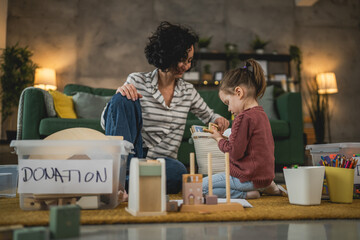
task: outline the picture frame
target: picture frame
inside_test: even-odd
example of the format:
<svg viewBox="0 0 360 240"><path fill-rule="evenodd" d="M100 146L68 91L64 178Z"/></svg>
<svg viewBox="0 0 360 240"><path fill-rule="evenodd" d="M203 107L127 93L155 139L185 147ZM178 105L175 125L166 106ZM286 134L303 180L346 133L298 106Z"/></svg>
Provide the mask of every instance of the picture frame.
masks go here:
<svg viewBox="0 0 360 240"><path fill-rule="evenodd" d="M214 71L213 80L215 81L219 81L219 82L223 79L224 75L224 72L222 71L216 71L215 73Z"/></svg>
<svg viewBox="0 0 360 240"><path fill-rule="evenodd" d="M213 81L214 85L219 85L221 80L222 80L224 76L224 72L222 71L216 71L215 73L214 71L213 77Z"/></svg>
<svg viewBox="0 0 360 240"><path fill-rule="evenodd" d="M194 83L196 83L200 81L200 72L196 71L194 72L185 72L183 75L183 80Z"/></svg>
<svg viewBox="0 0 360 240"><path fill-rule="evenodd" d="M268 81L268 62L265 60L256 60L260 65L264 71L264 75L266 80Z"/></svg>
<svg viewBox="0 0 360 240"><path fill-rule="evenodd" d="M282 82L283 80L287 81L287 75L283 73L278 73L280 74L273 74L273 76L271 80L271 81L278 82Z"/></svg>

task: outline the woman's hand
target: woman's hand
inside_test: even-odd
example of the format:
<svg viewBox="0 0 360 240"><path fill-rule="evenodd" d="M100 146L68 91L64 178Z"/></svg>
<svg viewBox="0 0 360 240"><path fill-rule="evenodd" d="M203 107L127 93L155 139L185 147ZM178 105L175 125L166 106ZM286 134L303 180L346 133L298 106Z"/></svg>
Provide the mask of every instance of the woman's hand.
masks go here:
<svg viewBox="0 0 360 240"><path fill-rule="evenodd" d="M139 93L138 94L137 90L134 85L130 84L124 84L124 85L118 88L116 92L116 93L120 93L122 96L126 96L128 100L133 99L131 100L135 101L139 98L140 98L144 97Z"/></svg>
<svg viewBox="0 0 360 240"><path fill-rule="evenodd" d="M223 117L220 117L216 119L215 122L218 126L218 130L221 134L222 133L229 127L229 121Z"/></svg>

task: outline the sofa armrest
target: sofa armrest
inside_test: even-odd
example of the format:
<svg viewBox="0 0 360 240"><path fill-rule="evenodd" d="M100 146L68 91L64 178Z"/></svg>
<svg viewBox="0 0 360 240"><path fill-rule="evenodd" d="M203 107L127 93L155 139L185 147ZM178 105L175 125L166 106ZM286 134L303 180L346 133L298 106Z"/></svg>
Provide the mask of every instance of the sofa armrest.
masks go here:
<svg viewBox="0 0 360 240"><path fill-rule="evenodd" d="M45 104L44 97L41 89L34 88L30 88L25 90L24 95L23 111L22 122L22 135L21 139L40 139L40 135L39 130L40 122L42 119L47 117L46 109Z"/></svg>
<svg viewBox="0 0 360 240"><path fill-rule="evenodd" d="M303 162L304 154L303 124L302 102L300 93L285 93L281 95L276 99L276 104L279 114L280 119L288 122L290 130L290 136L288 140L288 143L286 151L290 151L292 160L289 159L289 164L293 161L297 163Z"/></svg>

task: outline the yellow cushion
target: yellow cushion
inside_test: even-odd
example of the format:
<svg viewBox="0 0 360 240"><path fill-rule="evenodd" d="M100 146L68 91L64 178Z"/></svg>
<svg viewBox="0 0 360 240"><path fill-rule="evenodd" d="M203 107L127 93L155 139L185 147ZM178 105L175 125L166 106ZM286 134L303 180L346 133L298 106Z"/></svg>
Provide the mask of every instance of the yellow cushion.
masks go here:
<svg viewBox="0 0 360 240"><path fill-rule="evenodd" d="M49 92L52 96L53 97L55 110L59 118L66 118L75 119L78 117L77 116L74 109L74 105L73 101L72 96L68 96L58 91L54 91L50 90Z"/></svg>

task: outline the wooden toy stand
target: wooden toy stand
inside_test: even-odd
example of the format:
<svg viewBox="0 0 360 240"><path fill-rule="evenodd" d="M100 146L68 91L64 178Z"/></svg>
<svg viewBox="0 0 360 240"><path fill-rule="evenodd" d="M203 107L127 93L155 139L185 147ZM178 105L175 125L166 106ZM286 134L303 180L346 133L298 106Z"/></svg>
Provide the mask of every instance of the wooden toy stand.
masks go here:
<svg viewBox="0 0 360 240"><path fill-rule="evenodd" d="M244 210L243 206L239 203L230 203L230 184L229 161L229 153L225 153L225 161L226 183L226 203L208 204L189 204L185 201L186 195L183 195L184 204L181 205L180 211L183 212L208 212L206 213L225 211L235 211ZM212 191L212 169L211 171L212 165L211 154L208 154L208 162L209 192L209 196L213 196ZM190 159L190 174L195 176L199 174L194 174L195 165L194 160L194 156L191 152ZM183 193L188 192L186 188L188 184L183 182Z"/></svg>
<svg viewBox="0 0 360 240"><path fill-rule="evenodd" d="M134 216L145 216L166 215L166 183L165 164L165 160L161 158L156 160L145 160L136 158L132 158L130 164L129 196L128 207L124 209Z"/></svg>

